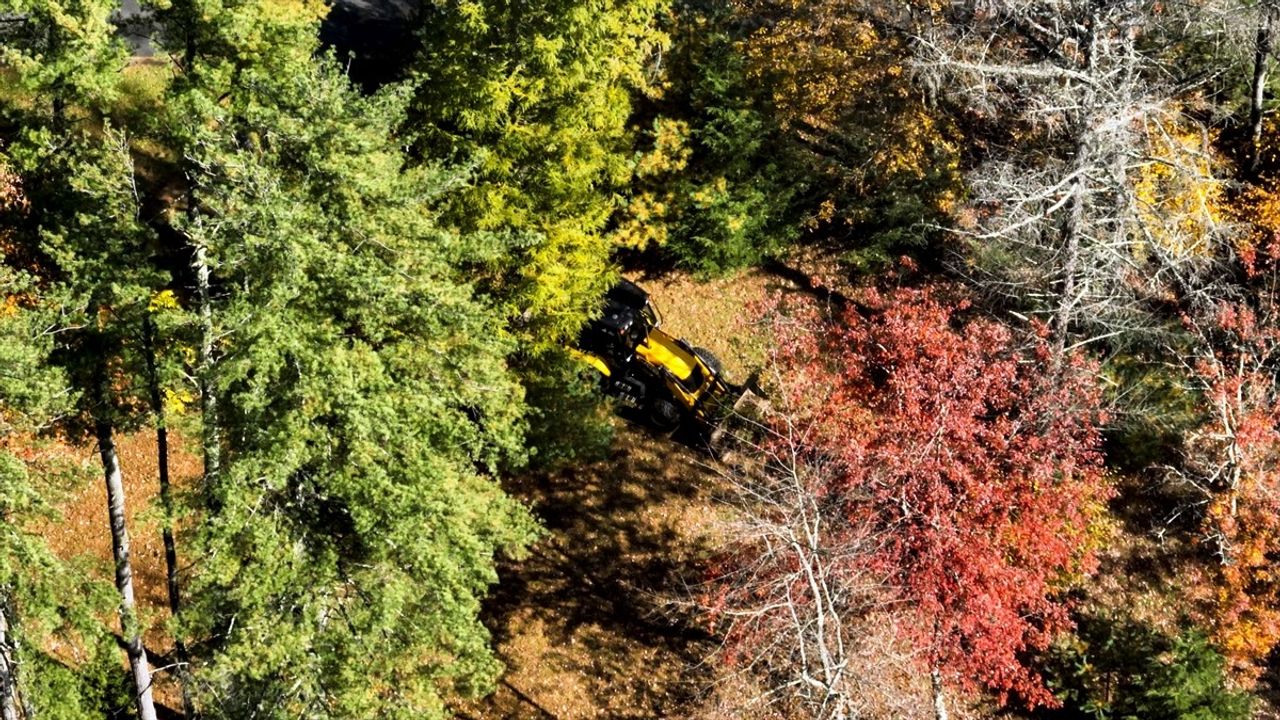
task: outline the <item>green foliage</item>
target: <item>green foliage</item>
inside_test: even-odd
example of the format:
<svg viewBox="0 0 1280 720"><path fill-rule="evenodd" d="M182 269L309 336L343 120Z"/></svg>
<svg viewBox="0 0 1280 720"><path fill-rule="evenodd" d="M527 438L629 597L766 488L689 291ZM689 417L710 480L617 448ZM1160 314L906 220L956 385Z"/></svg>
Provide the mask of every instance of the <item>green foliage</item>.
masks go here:
<svg viewBox="0 0 1280 720"><path fill-rule="evenodd" d="M529 460L539 468L601 458L609 451L613 436L609 405L602 403L598 373L562 350L548 353L538 359L536 366L523 374L529 408L529 430L526 434L526 443L534 454Z"/></svg>
<svg viewBox="0 0 1280 720"><path fill-rule="evenodd" d="M646 87L646 60L665 40L655 23L667 0L628 0L510 3L500 0L466 0L456 3L427 4L421 20L423 53L412 68L416 94L410 121L421 154L475 164L474 179L448 201L445 219L465 231L495 231L520 239L506 258L481 268L487 290L502 301L506 316L519 319L518 332L523 344L539 353L572 338L610 283L608 264L613 245L603 229L615 206L615 195L629 180L630 143L627 127L632 91Z"/></svg>
<svg viewBox="0 0 1280 720"><path fill-rule="evenodd" d="M1199 397L1188 385L1187 379L1147 348L1129 348L1110 357L1101 369L1104 385L1108 390L1109 400L1117 415L1108 429L1109 459L1115 467L1135 472L1157 465L1169 463L1182 448L1182 437L1200 423Z"/></svg>
<svg viewBox="0 0 1280 720"><path fill-rule="evenodd" d="M32 298L37 290L29 275L4 264L8 258L0 253L0 367L5 369L0 375L0 437L19 431L29 431L39 426L41 418L52 417L64 409L67 397L59 394L64 388L62 373L47 365L47 356L52 346L52 337L42 333L42 323L50 319L49 315L21 305L24 298ZM0 164L0 182L4 181L2 164ZM31 420L30 424L23 422L24 418Z"/></svg>
<svg viewBox="0 0 1280 720"><path fill-rule="evenodd" d="M74 637L74 643L85 646L78 651L74 664L68 664L44 652L32 649L23 659L28 680L24 689L38 699L39 717L51 720L95 720L126 716L133 704L132 685L127 674L121 671L118 648L112 635L98 631L91 635ZM95 618L81 618L83 628L91 629Z"/></svg>
<svg viewBox="0 0 1280 720"><path fill-rule="evenodd" d="M142 388L135 383L139 366L135 340L152 288L161 286L166 278L149 264L149 231L138 221L138 200L134 192L133 166L124 136L109 127L57 134L53 127L29 128L11 144L11 153L33 208L20 236L29 247L36 248L44 271L57 280L45 288L48 301L59 305L59 342L51 359L66 368L71 385L81 391L77 414L67 417L64 426L75 435L87 433L93 417L106 413L118 427L137 426L145 417L137 411ZM117 373L109 408L97 406L85 391L92 385L94 375L104 363Z"/></svg>
<svg viewBox="0 0 1280 720"><path fill-rule="evenodd" d="M19 690L40 716L68 720L95 720L117 705L119 697L107 691L123 678L113 640L94 616L110 607L104 587L87 580L80 572L62 562L49 551L42 538L29 529L31 523L51 517L51 500L57 498L70 474L66 468L36 460L41 444L33 434L68 406L63 375L47 360L52 338L40 332L52 318L36 309L0 305L0 399L0 612L4 612L16 650ZM48 656L44 650L51 642L78 648L75 666L64 666ZM11 297L18 284L13 273L0 266L0 299Z"/></svg>
<svg viewBox="0 0 1280 720"><path fill-rule="evenodd" d="M1077 632L1053 648L1046 659L1045 678L1063 706L1060 710L1041 713L1044 718L1094 718L1098 720L1244 720L1250 717L1252 702L1247 694L1230 688L1225 679L1223 658L1199 631L1188 628L1173 638L1142 623L1123 616L1102 614L1080 618Z"/></svg>
<svg viewBox="0 0 1280 720"><path fill-rule="evenodd" d="M92 109L111 99L116 92L116 76L125 61L125 48L115 37L115 28L108 20L119 4L108 0L0 0L0 14L7 19L0 31L0 68L7 69L6 82L25 91L25 97L31 104L50 103L55 115ZM24 98L21 93L7 98L21 102Z"/></svg>
<svg viewBox="0 0 1280 720"><path fill-rule="evenodd" d="M634 165L633 192L618 221L618 244L642 249L651 245L664 246L676 264L709 275L757 263L795 239L801 231L794 203L804 186L803 174L788 165L789 154L778 151L784 136L761 105L760 93L750 85L739 41L731 28L738 25L731 9L684 3L675 12L675 29L663 92L653 102L657 117L642 135L652 147L637 155Z"/></svg>
<svg viewBox="0 0 1280 720"><path fill-rule="evenodd" d="M171 221L193 246L206 248L216 290L212 305L218 359L211 375L225 465L203 497L207 517L193 541L204 562L191 582L186 627L193 637L214 639L196 650L199 703L207 717L446 717L445 698L491 689L499 670L478 617L480 600L495 580L495 556L519 553L537 532L529 512L502 492L493 473L523 462L523 392L506 365L513 343L501 310L472 286L467 269L493 264L509 250L501 235L479 231L461 235L443 230L435 223L442 195L464 182L464 175L428 164L407 168L399 137L409 93L395 86L365 98L351 86L330 56L313 57L314 35L287 28L263 40L280 46L245 56L212 13L192 35L200 45L192 78L171 88L167 134L190 160L193 205ZM165 37L181 38L193 8L174 6Z"/></svg>
<svg viewBox="0 0 1280 720"><path fill-rule="evenodd" d="M16 84L32 94L33 102L18 100L0 104L0 113L15 121L15 130L7 139L7 152L26 199L26 211L11 216L14 247L41 281L42 302L58 309L53 325L60 331L52 360L65 366L71 386L83 391L100 365L123 362L113 421L133 422L125 353L152 288L165 280L149 263L151 235L139 219L139 201L127 136L104 118L115 97L127 56L108 18L117 5L113 2L37 3L35 9L13 0L0 6L0 14L27 12L24 27L2 57ZM109 409L92 407L84 394L67 427L73 432L83 432L91 414Z"/></svg>

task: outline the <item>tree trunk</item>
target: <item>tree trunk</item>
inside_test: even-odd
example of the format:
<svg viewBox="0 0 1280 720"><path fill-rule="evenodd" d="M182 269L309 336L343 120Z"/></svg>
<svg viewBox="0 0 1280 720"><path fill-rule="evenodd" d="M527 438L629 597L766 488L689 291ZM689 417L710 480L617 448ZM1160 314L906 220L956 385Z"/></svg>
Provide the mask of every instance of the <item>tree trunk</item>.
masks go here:
<svg viewBox="0 0 1280 720"><path fill-rule="evenodd" d="M10 638L9 601L7 593L0 591L0 720L18 720L17 683L15 661L15 655Z"/></svg>
<svg viewBox="0 0 1280 720"><path fill-rule="evenodd" d="M934 668L931 673L931 679L935 720L948 720L948 713L946 703L945 694L940 671L938 668Z"/></svg>
<svg viewBox="0 0 1280 720"><path fill-rule="evenodd" d="M150 401L156 424L159 493L163 512L162 536L166 566L166 581L169 607L172 617L177 618L180 610L180 597L177 570L176 544L173 529L174 515L169 468L169 447L166 418L156 361L155 338L156 329L153 319L149 316L144 319L143 345L147 371ZM189 656L185 644L179 631L174 637L175 653L178 664L178 676L180 680L184 714L188 718L193 718L195 714L189 686Z"/></svg>
<svg viewBox="0 0 1280 720"><path fill-rule="evenodd" d="M7 616L8 628L8 647L11 653L10 658L10 671L15 695L21 710L20 716L25 720L36 720L38 714L31 694L23 692L21 668L16 659L21 656L21 636L19 630L21 623L18 609L11 595L2 598L6 603L5 608Z"/></svg>
<svg viewBox="0 0 1280 720"><path fill-rule="evenodd" d="M1084 180L1078 176L1072 183L1070 189L1071 199L1061 233L1064 245L1065 258L1061 295L1052 330L1052 362L1055 369L1060 368L1065 354L1074 309L1077 279L1079 271L1080 239L1080 227L1082 223L1084 198ZM1086 152L1082 142L1079 152Z"/></svg>
<svg viewBox="0 0 1280 720"><path fill-rule="evenodd" d="M206 248L202 245L196 245L193 262L197 280L197 298L201 340L197 373L201 405L202 427L202 449L204 464L204 490L211 509L217 509L215 493L221 466L221 451L217 420L217 400L212 381L212 373L215 361L213 317L209 267Z"/></svg>
<svg viewBox="0 0 1280 720"><path fill-rule="evenodd" d="M1251 177L1256 176L1259 169L1261 158L1261 142L1264 95L1272 41L1272 29L1275 11L1270 3L1263 3L1262 13L1256 35L1254 65L1251 88L1250 121L1251 138L1249 172Z"/></svg>
<svg viewBox="0 0 1280 720"><path fill-rule="evenodd" d="M1061 241L1065 255L1061 296L1052 327L1052 363L1055 373L1062 366L1074 313L1080 264L1080 237L1083 230L1086 194L1085 175L1092 152L1092 124L1097 94L1091 85L1086 85L1076 120L1076 141L1073 168L1075 175L1069 187L1070 199L1061 228ZM1095 73L1096 37L1095 33L1098 20L1096 12L1090 19L1087 38L1084 72L1092 79Z"/></svg>
<svg viewBox="0 0 1280 720"><path fill-rule="evenodd" d="M121 627L135 688L135 701L139 720L157 720L153 701L151 676L146 652L142 641L136 612L127 528L125 518L125 503L122 474L113 436L113 427L108 414L108 383L104 361L99 362L94 381L95 428L105 479L115 567L116 585L121 597L120 608Z"/></svg>

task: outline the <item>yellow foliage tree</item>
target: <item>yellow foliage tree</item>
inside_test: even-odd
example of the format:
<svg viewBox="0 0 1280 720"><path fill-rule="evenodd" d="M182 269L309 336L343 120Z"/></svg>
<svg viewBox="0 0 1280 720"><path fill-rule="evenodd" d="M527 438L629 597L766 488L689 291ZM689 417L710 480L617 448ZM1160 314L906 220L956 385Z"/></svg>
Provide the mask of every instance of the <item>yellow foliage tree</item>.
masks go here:
<svg viewBox="0 0 1280 720"><path fill-rule="evenodd" d="M660 116L653 124L653 148L638 155L633 173L635 183L644 188L631 196L612 237L619 247L642 250L650 245L664 245L667 239L670 214L677 201L671 176L686 169L692 153L689 143L689 122Z"/></svg>
<svg viewBox="0 0 1280 720"><path fill-rule="evenodd" d="M1215 252L1216 242L1229 221L1223 183L1215 173L1222 161L1213 152L1213 135L1187 125L1177 111L1146 118L1143 127L1146 145L1146 156L1138 166L1134 177L1135 229L1140 238L1133 246L1134 254L1143 254L1158 249L1176 258L1207 257Z"/></svg>
<svg viewBox="0 0 1280 720"><path fill-rule="evenodd" d="M808 219L811 228L825 225L875 227L889 232L948 214L958 199L960 183L957 132L928 106L924 91L914 83L909 70L911 28L927 17L928 8L891 6L852 0L773 3L768 0L740 0L741 12L764 20L744 44L750 74L768 87L779 124L796 142L812 168L822 179Z"/></svg>

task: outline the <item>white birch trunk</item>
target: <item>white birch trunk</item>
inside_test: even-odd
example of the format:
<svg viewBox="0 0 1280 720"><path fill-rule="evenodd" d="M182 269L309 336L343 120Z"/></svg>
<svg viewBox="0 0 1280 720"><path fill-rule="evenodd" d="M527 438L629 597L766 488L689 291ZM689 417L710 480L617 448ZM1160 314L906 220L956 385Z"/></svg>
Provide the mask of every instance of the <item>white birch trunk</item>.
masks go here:
<svg viewBox="0 0 1280 720"><path fill-rule="evenodd" d="M202 447L204 466L204 490L211 499L221 468L221 451L217 420L217 400L211 377L215 361L214 335L210 272L206 247L197 244L194 255L193 265L196 272L198 309L201 339L197 373L201 403L202 429Z"/></svg>
<svg viewBox="0 0 1280 720"><path fill-rule="evenodd" d="M121 598L120 609L121 627L135 688L135 702L139 720L156 720L152 689L152 680L146 652L142 640L136 612L128 534L125 517L125 502L122 473L114 440L112 423L106 418L107 384L105 368L100 367L97 373L95 392L98 408L95 427L106 485L109 520L112 538L116 586Z"/></svg>
<svg viewBox="0 0 1280 720"><path fill-rule="evenodd" d="M8 613L8 601L6 595L0 594L0 720L18 720L17 686L16 669L14 661L13 645L10 641L10 623Z"/></svg>
<svg viewBox="0 0 1280 720"><path fill-rule="evenodd" d="M941 674L939 669L934 668L931 673L931 680L933 696L934 714L935 720L948 720L948 714L944 689L942 682Z"/></svg>

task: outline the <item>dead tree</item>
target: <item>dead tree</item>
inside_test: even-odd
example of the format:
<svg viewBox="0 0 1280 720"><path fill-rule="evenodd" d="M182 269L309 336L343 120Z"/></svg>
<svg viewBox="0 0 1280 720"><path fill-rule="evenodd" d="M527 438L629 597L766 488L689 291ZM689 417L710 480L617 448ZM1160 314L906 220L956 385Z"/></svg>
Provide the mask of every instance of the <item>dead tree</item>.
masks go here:
<svg viewBox="0 0 1280 720"><path fill-rule="evenodd" d="M917 67L925 79L981 121L1000 125L985 160L969 173L973 199L957 231L969 238L967 255L956 265L978 287L1015 312L1039 315L1051 329L1057 356L1072 347L1152 331L1154 325L1143 303L1194 284L1212 253L1200 251L1225 235L1226 226L1210 216L1197 223L1164 222L1174 204L1161 195L1138 191L1145 173L1163 172L1166 166L1195 169L1188 182L1215 183L1206 139L1180 110L1179 99L1188 87L1172 75L1158 49L1166 44L1163 27L1148 4L1130 0L1011 1L957 4L917 41ZM1159 145L1172 132L1202 137L1202 142Z"/></svg>
<svg viewBox="0 0 1280 720"><path fill-rule="evenodd" d="M762 440L739 446L733 466L722 472L728 492L722 498L728 512L720 533L726 542L717 577L705 596L706 610L721 624L727 623L725 653L744 660L743 670L763 680L763 693L755 697L737 699L741 706L775 705L784 711L819 720L848 720L866 716L869 708L895 707L894 714L905 718L904 703L918 710L919 693L889 687L888 677L911 676L910 672L889 672L889 665L901 670L911 663L910 653L895 644L894 624L898 621L884 584L868 562L878 541L872 528L854 526L842 511L847 498L836 498L821 488L832 478L827 461L806 451L800 429L782 421L777 430L760 429Z"/></svg>

